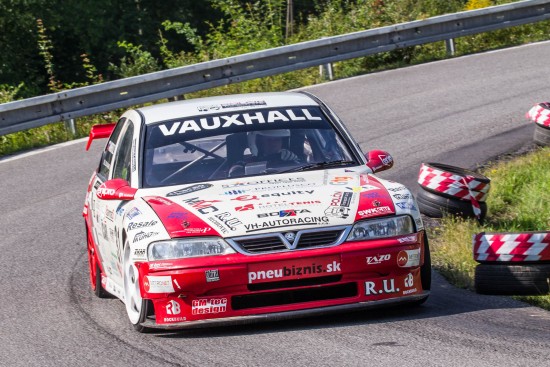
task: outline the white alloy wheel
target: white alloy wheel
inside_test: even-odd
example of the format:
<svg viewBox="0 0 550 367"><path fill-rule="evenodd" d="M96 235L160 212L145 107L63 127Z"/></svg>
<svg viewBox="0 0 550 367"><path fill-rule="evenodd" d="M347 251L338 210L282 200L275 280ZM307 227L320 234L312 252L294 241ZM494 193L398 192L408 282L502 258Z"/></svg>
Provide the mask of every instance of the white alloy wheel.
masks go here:
<svg viewBox="0 0 550 367"><path fill-rule="evenodd" d="M138 325L144 318L142 305L143 301L140 290L139 284L138 269L130 259L130 245L126 240L124 254L124 290L126 310L130 321L133 325Z"/></svg>

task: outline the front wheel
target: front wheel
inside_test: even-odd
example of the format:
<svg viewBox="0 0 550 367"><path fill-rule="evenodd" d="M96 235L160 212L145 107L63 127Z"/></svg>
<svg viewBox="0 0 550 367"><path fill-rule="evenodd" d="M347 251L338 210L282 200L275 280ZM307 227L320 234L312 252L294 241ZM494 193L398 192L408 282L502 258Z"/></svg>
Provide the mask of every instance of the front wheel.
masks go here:
<svg viewBox="0 0 550 367"><path fill-rule="evenodd" d="M125 304L128 317L135 330L139 332L146 332L150 330L142 325L152 310L152 305L149 300L145 300L141 297L141 293L139 285L139 281L138 270L134 263L130 260L130 246L127 240L125 243L124 256L124 292Z"/></svg>

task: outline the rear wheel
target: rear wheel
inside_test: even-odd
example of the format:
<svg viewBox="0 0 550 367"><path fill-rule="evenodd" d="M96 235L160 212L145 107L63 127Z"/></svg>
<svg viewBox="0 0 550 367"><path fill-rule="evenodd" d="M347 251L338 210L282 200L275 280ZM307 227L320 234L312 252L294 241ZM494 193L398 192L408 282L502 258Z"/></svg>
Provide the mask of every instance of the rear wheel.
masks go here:
<svg viewBox="0 0 550 367"><path fill-rule="evenodd" d="M130 260L130 245L126 240L124 251L124 290L126 310L128 315L128 317L135 330L139 332L147 332L149 329L141 325L152 312L152 305L149 300L145 300L141 297L141 293L139 285L139 281L138 270L134 263Z"/></svg>
<svg viewBox="0 0 550 367"><path fill-rule="evenodd" d="M87 244L88 260L90 280L91 287L93 292L99 298L108 298L109 294L103 287L101 283L101 272L98 259L93 246L89 237L88 231L86 228Z"/></svg>

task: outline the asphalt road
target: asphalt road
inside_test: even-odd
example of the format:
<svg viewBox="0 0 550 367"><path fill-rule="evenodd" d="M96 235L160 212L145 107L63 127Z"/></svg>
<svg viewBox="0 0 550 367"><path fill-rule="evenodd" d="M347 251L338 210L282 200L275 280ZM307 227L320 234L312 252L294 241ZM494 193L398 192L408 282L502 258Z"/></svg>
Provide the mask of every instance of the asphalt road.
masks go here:
<svg viewBox="0 0 550 367"><path fill-rule="evenodd" d="M360 312L272 323L167 333L138 334L128 323L123 304L115 299L100 300L94 297L89 289L85 250L84 226L81 211L88 179L98 161L102 143L94 143L90 152L84 152L84 142L80 141L0 161L0 366L130 366L137 365L172 366L413 366L550 366L550 313L505 297L483 296L453 287L435 273L432 295L422 307ZM308 88L331 105L345 122L365 151L376 148L390 151L396 162L393 169L380 175L406 184L417 192L416 180L421 162L437 162L473 168L499 155L527 147L531 144L534 127L523 116L534 103L550 100L549 79L550 42L532 45L373 74Z"/></svg>

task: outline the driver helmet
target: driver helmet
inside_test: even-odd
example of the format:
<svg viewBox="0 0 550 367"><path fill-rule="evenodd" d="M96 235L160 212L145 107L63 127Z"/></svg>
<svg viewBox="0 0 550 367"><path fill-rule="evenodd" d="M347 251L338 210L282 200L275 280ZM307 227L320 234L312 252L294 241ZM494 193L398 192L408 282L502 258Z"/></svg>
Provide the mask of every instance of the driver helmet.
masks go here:
<svg viewBox="0 0 550 367"><path fill-rule="evenodd" d="M290 129L278 129L276 130L265 130L250 132L247 135L248 144L250 151L253 156L259 156L259 151L257 143L257 136L261 135L267 137L278 137L286 139L286 145L284 140L282 145L287 147L290 139Z"/></svg>

